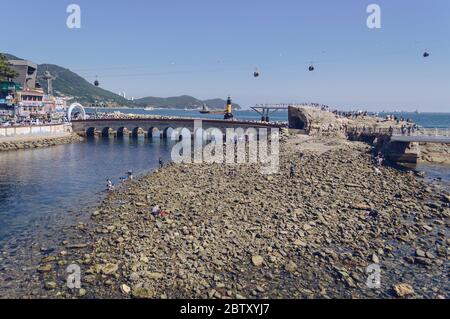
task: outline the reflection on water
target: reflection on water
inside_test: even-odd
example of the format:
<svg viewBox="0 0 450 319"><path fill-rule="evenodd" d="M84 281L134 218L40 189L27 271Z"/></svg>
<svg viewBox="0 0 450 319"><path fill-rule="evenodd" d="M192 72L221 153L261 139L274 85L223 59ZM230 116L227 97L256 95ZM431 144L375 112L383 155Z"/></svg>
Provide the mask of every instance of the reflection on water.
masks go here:
<svg viewBox="0 0 450 319"><path fill-rule="evenodd" d="M71 214L84 209L88 206L97 204L104 192L107 177L117 184L130 168L137 174L142 173L157 167L159 158L168 159L170 155L171 142L157 139L152 140L138 139L107 139L91 139L84 143L71 144L39 149L0 153L0 241L6 237L25 231L31 231L37 227L47 227L56 217L66 214Z"/></svg>

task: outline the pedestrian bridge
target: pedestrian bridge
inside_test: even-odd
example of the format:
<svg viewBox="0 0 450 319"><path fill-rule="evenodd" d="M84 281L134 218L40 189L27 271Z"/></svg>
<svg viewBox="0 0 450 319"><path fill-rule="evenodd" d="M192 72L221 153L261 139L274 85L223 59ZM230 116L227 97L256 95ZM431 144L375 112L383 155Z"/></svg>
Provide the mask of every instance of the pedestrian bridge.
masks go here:
<svg viewBox="0 0 450 319"><path fill-rule="evenodd" d="M422 129L411 133L403 132L394 132L391 136L391 141L395 142L414 143L450 143L450 129Z"/></svg>
<svg viewBox="0 0 450 319"><path fill-rule="evenodd" d="M387 159L397 162L417 163L421 153L422 143L431 143L450 144L450 129L430 129L426 128L414 129L384 129L358 128L350 131L348 135L349 139L363 141L375 146L377 150L381 151L385 155Z"/></svg>
<svg viewBox="0 0 450 319"><path fill-rule="evenodd" d="M450 136L444 137L446 136L403 136L399 135L399 136L394 135L391 137L391 141L396 142L404 142L411 143L415 142L422 143L450 143Z"/></svg>
<svg viewBox="0 0 450 319"><path fill-rule="evenodd" d="M78 134L84 136L114 136L121 137L128 134L131 137L136 137L140 135L151 138L159 134L161 137L166 138L171 135L170 130L179 130L186 129L193 133L195 129L200 128L204 130L208 130L214 128L219 129L224 134L228 128L234 129L241 128L245 130L252 128L257 130L263 128L268 129L269 134L271 128L280 128L284 125L247 121L224 120L183 118L172 118L168 119L160 118L150 118L146 119L140 118L133 118L129 119L99 119L75 120L71 122L73 131Z"/></svg>

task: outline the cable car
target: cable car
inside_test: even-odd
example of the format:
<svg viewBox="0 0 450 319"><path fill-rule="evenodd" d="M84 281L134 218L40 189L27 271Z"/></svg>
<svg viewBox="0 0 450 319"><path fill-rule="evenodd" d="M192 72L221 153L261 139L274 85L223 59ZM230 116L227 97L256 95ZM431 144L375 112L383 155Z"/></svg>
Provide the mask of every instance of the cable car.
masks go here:
<svg viewBox="0 0 450 319"><path fill-rule="evenodd" d="M255 69L254 73L253 74L254 78L256 78L260 76L260 74L258 70L259 69Z"/></svg>
<svg viewBox="0 0 450 319"><path fill-rule="evenodd" d="M423 57L426 58L430 56L430 52L429 54L428 51L426 51L423 53Z"/></svg>
<svg viewBox="0 0 450 319"><path fill-rule="evenodd" d="M315 69L316 68L312 65L310 65L308 69L310 72L314 71Z"/></svg>
<svg viewBox="0 0 450 319"><path fill-rule="evenodd" d="M95 79L94 84L97 88L99 86L99 82L97 78L97 77L96 75L96 81Z"/></svg>

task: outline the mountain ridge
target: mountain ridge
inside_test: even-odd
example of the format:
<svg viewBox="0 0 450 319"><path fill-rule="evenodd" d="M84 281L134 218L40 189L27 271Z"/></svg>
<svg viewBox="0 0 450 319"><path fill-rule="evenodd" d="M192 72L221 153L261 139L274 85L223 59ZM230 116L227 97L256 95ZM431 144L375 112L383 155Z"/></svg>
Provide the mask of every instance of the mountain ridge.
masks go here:
<svg viewBox="0 0 450 319"><path fill-rule="evenodd" d="M205 104L211 109L223 109L227 101L218 98L214 99L201 100L191 96L185 95L170 97L157 97L149 96L131 101L118 94L94 85L79 75L69 69L53 64L43 63L45 64L38 64L37 79L46 93L47 89L47 81L43 78L45 71L49 71L51 75L55 76L55 80L53 80L53 90L55 96L66 97L73 97L69 101L78 102L84 105L96 105L108 107L136 107L146 107L150 106L160 108L193 109L200 108ZM25 60L11 54L3 53L9 60ZM239 104L233 104L234 108L240 109Z"/></svg>
<svg viewBox="0 0 450 319"><path fill-rule="evenodd" d="M187 95L180 95L182 96L168 97L166 98L149 96L134 100L134 103L143 107L152 107L163 108L182 109L186 108L189 109L194 109L201 108L203 104L207 105L209 109L224 109L226 102L227 101L219 98L213 99L201 100L191 96ZM233 103L233 107L236 109L241 109L240 105Z"/></svg>

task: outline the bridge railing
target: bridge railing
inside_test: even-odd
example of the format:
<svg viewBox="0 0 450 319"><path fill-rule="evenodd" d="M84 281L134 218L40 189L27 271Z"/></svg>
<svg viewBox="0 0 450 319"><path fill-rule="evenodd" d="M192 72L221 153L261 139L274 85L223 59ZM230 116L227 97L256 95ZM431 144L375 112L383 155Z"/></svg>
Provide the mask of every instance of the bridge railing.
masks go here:
<svg viewBox="0 0 450 319"><path fill-rule="evenodd" d="M445 137L450 137L450 128L420 128L416 129L410 128L406 128L402 129L394 129L391 135L396 136L426 136Z"/></svg>
<svg viewBox="0 0 450 319"><path fill-rule="evenodd" d="M347 130L347 132L357 133L364 134L384 134L394 136L425 136L446 137L450 137L450 128L428 128L418 127L390 128L358 127L354 127Z"/></svg>

